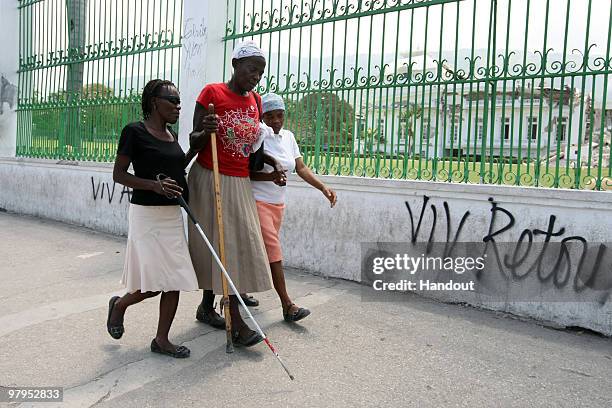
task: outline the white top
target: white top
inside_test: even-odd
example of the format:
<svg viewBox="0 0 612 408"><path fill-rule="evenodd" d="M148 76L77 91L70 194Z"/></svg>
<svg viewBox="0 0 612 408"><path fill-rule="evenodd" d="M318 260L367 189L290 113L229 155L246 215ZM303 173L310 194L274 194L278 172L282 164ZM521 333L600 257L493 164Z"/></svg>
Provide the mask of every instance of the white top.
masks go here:
<svg viewBox="0 0 612 408"><path fill-rule="evenodd" d="M256 152L261 146L266 136L267 132L264 127L263 129L262 127L263 123L261 123L258 132L258 138L255 142L251 144L251 152Z"/></svg>
<svg viewBox="0 0 612 408"><path fill-rule="evenodd" d="M302 156L300 152L294 136L292 132L285 129L281 129L279 134L275 134L271 128L262 123L261 126L262 132L265 133L264 142L264 152L278 160L282 167L287 172L293 172L295 169L295 160ZM285 201L286 186L279 186L271 181L257 181L251 180L252 189L255 200L275 204L283 204ZM263 168L260 172L268 173L274 171L273 167L265 163Z"/></svg>

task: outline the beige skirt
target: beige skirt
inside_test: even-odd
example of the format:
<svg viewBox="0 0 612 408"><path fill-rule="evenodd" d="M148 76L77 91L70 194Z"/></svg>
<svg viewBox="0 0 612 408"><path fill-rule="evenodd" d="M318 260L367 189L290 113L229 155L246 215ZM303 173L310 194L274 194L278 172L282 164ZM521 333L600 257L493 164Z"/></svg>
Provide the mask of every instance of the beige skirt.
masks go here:
<svg viewBox="0 0 612 408"><path fill-rule="evenodd" d="M249 293L266 291L272 288L270 268L263 241L255 203L249 178L227 176L220 174L222 199L226 268L240 293ZM213 173L195 162L190 170L188 180L190 195L189 205L200 225L218 254L219 242L213 179ZM189 222L188 234L189 240L189 250L200 288L211 289L217 294L222 294L221 272L196 228Z"/></svg>
<svg viewBox="0 0 612 408"><path fill-rule="evenodd" d="M156 291L191 291L198 290L198 284L189 254L184 229L183 217L179 206L145 206L130 204L128 215L129 227L123 277L121 281L130 293L140 290L141 292Z"/></svg>

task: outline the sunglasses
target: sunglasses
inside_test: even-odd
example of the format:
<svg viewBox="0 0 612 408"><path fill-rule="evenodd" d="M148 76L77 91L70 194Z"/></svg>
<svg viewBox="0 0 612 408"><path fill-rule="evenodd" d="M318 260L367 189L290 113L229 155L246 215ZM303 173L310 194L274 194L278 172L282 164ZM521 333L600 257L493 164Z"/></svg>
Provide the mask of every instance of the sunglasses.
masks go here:
<svg viewBox="0 0 612 408"><path fill-rule="evenodd" d="M162 99L163 99L173 104L174 105L179 105L181 102L180 97L176 96L168 95L158 95L155 97Z"/></svg>

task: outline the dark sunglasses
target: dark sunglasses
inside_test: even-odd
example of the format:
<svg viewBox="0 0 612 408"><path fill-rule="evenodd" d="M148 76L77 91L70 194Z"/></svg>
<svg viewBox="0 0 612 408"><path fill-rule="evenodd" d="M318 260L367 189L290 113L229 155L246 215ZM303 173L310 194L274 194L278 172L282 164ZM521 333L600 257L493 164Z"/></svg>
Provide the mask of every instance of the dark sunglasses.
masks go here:
<svg viewBox="0 0 612 408"><path fill-rule="evenodd" d="M166 100L167 101L175 105L180 105L181 102L180 97L176 96L168 95L156 95L155 97Z"/></svg>

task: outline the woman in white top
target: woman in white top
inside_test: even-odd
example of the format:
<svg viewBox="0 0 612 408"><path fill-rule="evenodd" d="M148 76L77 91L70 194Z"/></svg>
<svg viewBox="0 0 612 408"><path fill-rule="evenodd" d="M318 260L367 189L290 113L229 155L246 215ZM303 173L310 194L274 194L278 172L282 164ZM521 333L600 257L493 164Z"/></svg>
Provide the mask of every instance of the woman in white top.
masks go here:
<svg viewBox="0 0 612 408"><path fill-rule="evenodd" d="M286 190L286 186L279 186L272 181L279 177L272 167L266 164L260 172L251 172L252 189L256 202L263 237L270 264L273 284L282 303L284 320L289 322L293 322L303 319L311 313L308 309L299 307L293 303L287 293L282 264L282 255L279 237L283 214ZM263 120L265 124L261 127L267 132L264 142L264 152L279 161L285 172L296 171L299 176L308 183L322 192L329 201L332 208L336 203L336 193L322 183L304 163L294 136L292 132L283 128L285 106L282 98L278 95L270 93L262 97Z"/></svg>

